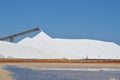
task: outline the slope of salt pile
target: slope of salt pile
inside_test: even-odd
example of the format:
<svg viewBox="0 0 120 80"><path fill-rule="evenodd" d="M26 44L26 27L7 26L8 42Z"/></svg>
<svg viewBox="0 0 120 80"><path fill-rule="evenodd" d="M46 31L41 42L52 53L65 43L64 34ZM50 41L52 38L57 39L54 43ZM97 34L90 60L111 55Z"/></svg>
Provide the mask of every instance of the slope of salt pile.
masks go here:
<svg viewBox="0 0 120 80"><path fill-rule="evenodd" d="M107 42L95 40L83 39L64 39L52 38L47 35L47 34L42 31L39 34L32 38L26 38L19 42L19 43L17 44L22 45L34 48L41 50L50 55L54 58L63 58L78 59L85 58L86 56L90 59L115 59L120 58L120 46L116 44L111 42Z"/></svg>
<svg viewBox="0 0 120 80"><path fill-rule="evenodd" d="M20 45L13 43L8 42L0 41L0 54L2 58L36 58L34 59L39 58L51 58L52 56L47 54L41 50L39 49L29 47L21 45Z"/></svg>

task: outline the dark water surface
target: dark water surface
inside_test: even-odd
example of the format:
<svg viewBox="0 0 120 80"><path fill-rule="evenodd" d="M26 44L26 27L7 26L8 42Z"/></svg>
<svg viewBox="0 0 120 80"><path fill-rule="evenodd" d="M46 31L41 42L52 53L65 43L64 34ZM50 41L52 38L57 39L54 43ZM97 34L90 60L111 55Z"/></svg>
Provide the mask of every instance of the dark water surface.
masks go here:
<svg viewBox="0 0 120 80"><path fill-rule="evenodd" d="M103 71L93 70L94 71L90 70L53 70L55 69L50 70L46 69L47 70L42 69L44 70L37 70L25 68L21 68L16 66L5 66L5 69L10 71L13 72L14 80L120 80L120 71L108 70Z"/></svg>

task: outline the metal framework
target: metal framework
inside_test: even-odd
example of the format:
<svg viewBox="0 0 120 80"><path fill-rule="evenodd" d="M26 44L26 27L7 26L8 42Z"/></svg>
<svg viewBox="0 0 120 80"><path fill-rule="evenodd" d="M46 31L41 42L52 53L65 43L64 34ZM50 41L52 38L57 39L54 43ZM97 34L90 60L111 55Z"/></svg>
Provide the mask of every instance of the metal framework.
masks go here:
<svg viewBox="0 0 120 80"><path fill-rule="evenodd" d="M40 30L38 26L37 28L36 28L22 32L8 36L6 37L0 38L0 40L5 41L3 40L8 40L9 38L10 42L14 42L14 38L18 36L24 35L32 32L39 31Z"/></svg>

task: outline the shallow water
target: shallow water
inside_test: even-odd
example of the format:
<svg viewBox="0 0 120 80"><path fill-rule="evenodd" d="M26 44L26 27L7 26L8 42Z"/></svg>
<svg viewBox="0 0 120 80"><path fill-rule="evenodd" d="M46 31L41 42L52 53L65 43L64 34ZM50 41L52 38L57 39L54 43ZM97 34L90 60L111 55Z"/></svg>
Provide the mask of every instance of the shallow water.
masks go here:
<svg viewBox="0 0 120 80"><path fill-rule="evenodd" d="M120 71L114 70L107 70L103 71L95 70L69 70L71 69L67 70L63 70L62 69L60 70L59 70L55 69L57 70L52 69L48 70L50 69L37 70L25 68L21 68L16 66L6 66L5 69L10 71L14 73L13 76L14 76L14 80L120 80Z"/></svg>

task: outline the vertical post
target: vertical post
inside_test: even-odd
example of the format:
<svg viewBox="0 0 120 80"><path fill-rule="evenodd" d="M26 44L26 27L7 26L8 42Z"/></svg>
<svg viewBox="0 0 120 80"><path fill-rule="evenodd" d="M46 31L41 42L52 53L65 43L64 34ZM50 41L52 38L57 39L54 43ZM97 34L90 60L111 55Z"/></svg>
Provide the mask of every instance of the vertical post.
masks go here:
<svg viewBox="0 0 120 80"><path fill-rule="evenodd" d="M86 53L86 59L88 59L88 55Z"/></svg>
<svg viewBox="0 0 120 80"><path fill-rule="evenodd" d="M98 59L100 59L100 55L98 55Z"/></svg>
<svg viewBox="0 0 120 80"><path fill-rule="evenodd" d="M10 39L10 42L14 42L14 38L12 36Z"/></svg>

